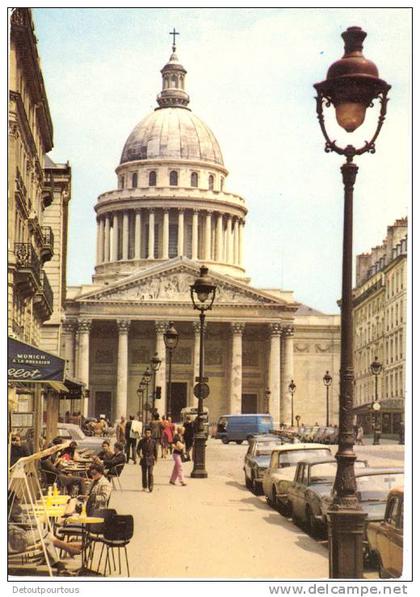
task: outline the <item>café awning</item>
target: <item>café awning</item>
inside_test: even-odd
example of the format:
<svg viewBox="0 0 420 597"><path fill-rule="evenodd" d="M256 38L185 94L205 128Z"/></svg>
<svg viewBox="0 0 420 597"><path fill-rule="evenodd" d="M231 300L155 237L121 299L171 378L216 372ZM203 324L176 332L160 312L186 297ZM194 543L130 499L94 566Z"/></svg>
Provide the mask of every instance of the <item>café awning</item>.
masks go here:
<svg viewBox="0 0 420 597"><path fill-rule="evenodd" d="M77 399L81 399L83 396L83 392L85 384L77 379L66 376L64 380L64 389L60 393L60 398L71 400Z"/></svg>
<svg viewBox="0 0 420 597"><path fill-rule="evenodd" d="M22 383L62 383L64 379L65 360L57 356L39 349L39 348L9 337L8 340L8 381Z"/></svg>

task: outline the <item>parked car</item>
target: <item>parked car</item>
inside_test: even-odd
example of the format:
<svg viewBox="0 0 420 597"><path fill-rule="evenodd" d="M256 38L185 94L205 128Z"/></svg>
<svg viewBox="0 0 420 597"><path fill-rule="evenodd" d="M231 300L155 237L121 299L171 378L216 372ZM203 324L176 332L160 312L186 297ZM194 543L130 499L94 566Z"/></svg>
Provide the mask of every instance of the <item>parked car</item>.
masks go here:
<svg viewBox="0 0 420 597"><path fill-rule="evenodd" d="M314 437L316 433L319 428L319 426L311 426L307 428L306 427L304 433L302 434L301 441L305 443L309 443L314 441Z"/></svg>
<svg viewBox="0 0 420 597"><path fill-rule="evenodd" d="M321 510L321 501L324 496L330 493L335 479L337 467L337 463L335 458L331 457L327 459L323 458L311 458L300 461L297 465L293 482L289 485L288 492L288 497L291 516L294 523L300 526L304 526L310 535L316 538L325 535L326 527L323 521ZM366 461L355 461L355 469L365 469L367 465Z"/></svg>
<svg viewBox="0 0 420 597"><path fill-rule="evenodd" d="M216 439L221 439L223 443L227 444L231 441L235 441L239 445L245 440L256 434L269 434L273 429L273 419L271 415L265 414L242 414L240 415L225 415L219 418L217 426Z"/></svg>
<svg viewBox="0 0 420 597"><path fill-rule="evenodd" d="M403 485L404 477L404 471L402 467L374 467L363 470L356 470L355 475L357 487L357 497L362 508L367 514L365 521L365 529L370 522L380 522L384 520L388 493L392 488ZM322 524L327 525L327 512L333 500L334 496L333 491L328 495L323 496L321 503ZM364 548L365 557L368 557L368 547L366 534L365 533Z"/></svg>
<svg viewBox="0 0 420 597"><path fill-rule="evenodd" d="M254 436L249 439L249 446L244 458L244 466L245 484L247 488L252 489L253 492L258 495L262 493L261 488L263 474L269 464L272 451L282 445L288 445L285 440L280 438L275 435L268 434L266 435L258 435Z"/></svg>
<svg viewBox="0 0 420 597"><path fill-rule="evenodd" d="M320 426L313 435L313 441L319 443L323 443L323 437L327 430L327 427L325 426Z"/></svg>
<svg viewBox="0 0 420 597"><path fill-rule="evenodd" d="M272 453L270 463L263 477L262 484L263 490L268 502L274 507L278 508L282 514L288 515L288 503L287 494L288 486L293 480L297 463L301 460L311 455L324 458L328 458L332 457L330 449L320 444L314 444L292 443L278 448Z"/></svg>
<svg viewBox="0 0 420 597"><path fill-rule="evenodd" d="M338 435L339 431L337 426L333 427L327 427L324 434L322 439L322 443L330 444L330 445L339 443L338 442Z"/></svg>
<svg viewBox="0 0 420 597"><path fill-rule="evenodd" d="M103 437L94 437L96 436L87 437L78 425L67 423L58 423L57 428L57 435L62 438L76 441L79 450L88 450L97 453L101 451L101 447L104 439Z"/></svg>
<svg viewBox="0 0 420 597"><path fill-rule="evenodd" d="M367 536L370 561L378 565L380 578L398 578L402 575L403 565L403 527L404 505L404 491L402 487L398 487L391 490L388 495L384 519L382 522L372 522L367 525Z"/></svg>

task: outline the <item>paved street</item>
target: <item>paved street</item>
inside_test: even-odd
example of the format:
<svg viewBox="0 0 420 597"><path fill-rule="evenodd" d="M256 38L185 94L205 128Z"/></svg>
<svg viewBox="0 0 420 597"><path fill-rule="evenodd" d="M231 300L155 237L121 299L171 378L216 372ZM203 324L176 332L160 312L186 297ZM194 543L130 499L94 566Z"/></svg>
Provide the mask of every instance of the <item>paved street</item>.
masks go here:
<svg viewBox="0 0 420 597"><path fill-rule="evenodd" d="M193 464L185 463L187 487L171 486L168 482L173 461L160 459L155 469L155 488L152 494L141 492L140 467L132 464L126 466L121 479L124 492L114 491L110 505L121 513L133 513L135 520L135 533L129 548L129 557L132 577L151 578L221 578L256 579L325 578L329 575L326 543L315 541L267 505L264 498L255 496L244 487L242 466L246 445L224 444L216 440L209 440L207 451L207 468L209 475L208 480L188 478ZM356 446L357 453L374 465L390 464L399 465L403 460L403 446L392 444L377 446Z"/></svg>

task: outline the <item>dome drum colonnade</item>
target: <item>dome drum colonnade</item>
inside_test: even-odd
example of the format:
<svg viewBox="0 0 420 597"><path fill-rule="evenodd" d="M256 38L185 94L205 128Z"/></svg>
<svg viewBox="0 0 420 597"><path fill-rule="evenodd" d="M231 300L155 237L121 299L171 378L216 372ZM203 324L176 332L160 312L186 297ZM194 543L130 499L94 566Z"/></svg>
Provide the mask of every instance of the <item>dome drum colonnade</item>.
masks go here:
<svg viewBox="0 0 420 597"><path fill-rule="evenodd" d="M174 51L162 71L162 90L157 99L159 107L136 126L128 138L122 153L120 164L117 168L118 189L100 195L95 209L97 213L96 281L122 273L119 263L115 268L116 262L135 262L135 266L146 267L154 260L165 260L179 256L205 262L238 279L246 278L243 263L243 230L247 211L243 197L223 191L224 181L228 173L224 166L221 150L211 130L188 109L189 98L185 90L185 72Z"/></svg>

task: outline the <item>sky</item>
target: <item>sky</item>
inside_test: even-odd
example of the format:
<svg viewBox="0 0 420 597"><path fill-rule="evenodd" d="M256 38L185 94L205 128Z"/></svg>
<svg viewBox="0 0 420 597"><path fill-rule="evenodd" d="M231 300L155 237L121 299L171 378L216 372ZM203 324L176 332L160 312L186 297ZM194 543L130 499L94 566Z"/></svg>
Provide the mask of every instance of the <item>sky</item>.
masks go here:
<svg viewBox="0 0 420 597"><path fill-rule="evenodd" d="M191 110L211 128L219 142L229 174L224 189L244 196L249 213L246 220L244 261L252 285L258 288L281 288L294 291L295 299L323 312L336 313L341 285L343 191L340 170L343 157L324 152L324 142L316 116L313 84L325 78L329 65L343 55L342 33L348 26L359 25L368 33L363 54L377 64L380 76L392 85L386 120L376 144L376 152L356 158L359 168L354 197L354 254L366 252L383 241L388 225L411 212L411 11L403 8L239 9L91 8L33 8L35 29L54 130L54 148L50 155L55 162L70 162L72 170L68 264L68 285L90 284L94 269L96 238L95 202L99 194L116 188L116 170L125 141L136 124L157 107L156 96L161 88L160 70L170 57L173 26L177 31L177 54L186 71ZM344 143L358 144L371 137L379 111L375 106L360 131L348 136L339 131L332 114L327 118L333 137Z"/></svg>

